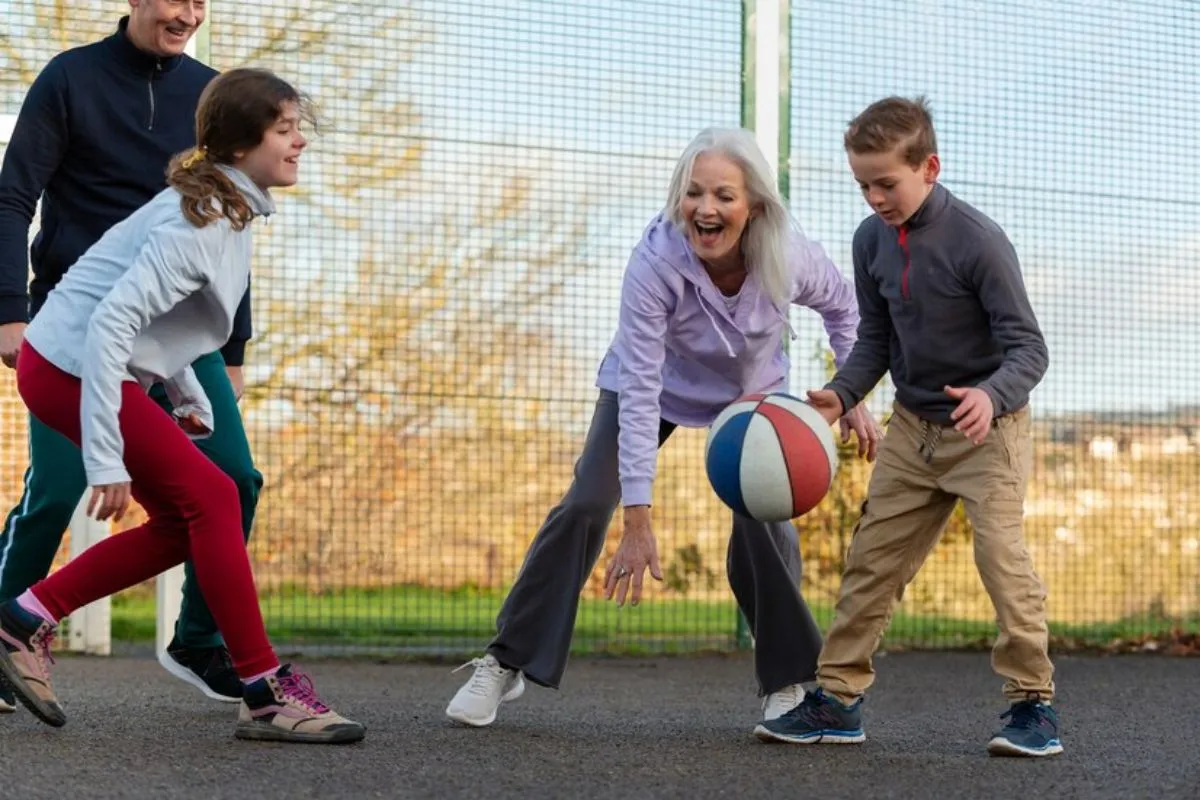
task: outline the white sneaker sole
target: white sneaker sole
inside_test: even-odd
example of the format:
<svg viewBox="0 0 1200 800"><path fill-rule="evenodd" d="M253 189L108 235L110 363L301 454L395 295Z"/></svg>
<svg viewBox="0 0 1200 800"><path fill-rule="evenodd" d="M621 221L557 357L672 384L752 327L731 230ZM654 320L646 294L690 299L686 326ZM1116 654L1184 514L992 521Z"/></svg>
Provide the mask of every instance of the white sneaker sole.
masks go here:
<svg viewBox="0 0 1200 800"><path fill-rule="evenodd" d="M175 677L199 689L204 695L213 700L232 704L241 702L241 698L222 695L214 691L208 686L196 675L170 657L167 652L163 651L158 656L158 661L165 670Z"/></svg>
<svg viewBox="0 0 1200 800"><path fill-rule="evenodd" d="M818 732L802 736L791 736L774 732L760 724L755 727L753 734L762 742L781 742L791 744L809 745L822 744L835 744L842 745L863 743L866 739L864 732L851 733L845 732Z"/></svg>
<svg viewBox="0 0 1200 800"><path fill-rule="evenodd" d="M1001 737L995 737L988 744L988 753L995 756L1028 757L1043 757L1061 754L1064 750L1058 739L1051 741L1044 749L1036 749L1024 747Z"/></svg>
<svg viewBox="0 0 1200 800"><path fill-rule="evenodd" d="M524 677L518 674L517 679L513 687L502 696L498 705L488 716L481 718L469 717L464 710L455 708L451 705L446 710L447 717L456 722L473 727L486 727L492 724L497 716L499 705L516 700L523 695L525 688Z"/></svg>
<svg viewBox="0 0 1200 800"><path fill-rule="evenodd" d="M8 703L3 700L0 700L0 713L14 713L16 710L16 706Z"/></svg>

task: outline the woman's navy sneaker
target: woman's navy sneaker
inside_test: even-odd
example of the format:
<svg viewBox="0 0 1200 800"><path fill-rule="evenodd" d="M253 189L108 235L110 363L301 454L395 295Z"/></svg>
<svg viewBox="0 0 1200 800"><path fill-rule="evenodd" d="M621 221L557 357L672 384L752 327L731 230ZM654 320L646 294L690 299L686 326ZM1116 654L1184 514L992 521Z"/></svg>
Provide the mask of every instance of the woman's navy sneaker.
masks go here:
<svg viewBox="0 0 1200 800"><path fill-rule="evenodd" d="M1042 702L1036 697L1014 703L1001 717L1008 722L988 743L988 752L993 755L1010 756L1043 757L1062 753L1063 749L1058 733L1057 713L1050 705Z"/></svg>

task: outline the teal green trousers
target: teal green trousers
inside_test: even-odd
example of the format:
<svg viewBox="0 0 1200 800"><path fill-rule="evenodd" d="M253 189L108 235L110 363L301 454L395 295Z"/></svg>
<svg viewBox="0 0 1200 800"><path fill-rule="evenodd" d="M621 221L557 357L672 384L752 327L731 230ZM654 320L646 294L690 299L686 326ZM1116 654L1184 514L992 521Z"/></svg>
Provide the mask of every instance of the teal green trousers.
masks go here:
<svg viewBox="0 0 1200 800"><path fill-rule="evenodd" d="M0 534L0 602L18 595L48 574L72 515L88 486L79 448L69 440L31 417L29 423L29 466L24 475L24 491L18 505L10 511ZM263 478L254 465L237 402L220 352L197 359L192 366L213 407L214 433L208 439L194 441L201 451L235 482L239 493L244 538L249 539ZM190 560L186 563L181 612L175 629L175 642L188 648L218 647L224 642L202 595ZM150 394L166 411L172 410L163 387L154 386Z"/></svg>

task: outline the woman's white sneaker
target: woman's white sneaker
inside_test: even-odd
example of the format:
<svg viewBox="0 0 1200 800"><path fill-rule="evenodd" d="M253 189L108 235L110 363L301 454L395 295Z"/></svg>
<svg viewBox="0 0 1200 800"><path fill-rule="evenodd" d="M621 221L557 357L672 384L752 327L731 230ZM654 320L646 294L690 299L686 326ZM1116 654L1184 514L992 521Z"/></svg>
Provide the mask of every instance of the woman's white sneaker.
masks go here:
<svg viewBox="0 0 1200 800"><path fill-rule="evenodd" d="M483 727L494 723L500 704L518 699L524 692L525 684L520 671L503 668L492 655L488 654L481 658L474 659L453 670L457 672L469 666L475 667L472 676L459 690L446 708L446 714L451 720L475 727Z"/></svg>
<svg viewBox="0 0 1200 800"><path fill-rule="evenodd" d="M763 720L770 720L776 719L799 705L804 700L805 690L802 684L793 684L769 695L763 700Z"/></svg>

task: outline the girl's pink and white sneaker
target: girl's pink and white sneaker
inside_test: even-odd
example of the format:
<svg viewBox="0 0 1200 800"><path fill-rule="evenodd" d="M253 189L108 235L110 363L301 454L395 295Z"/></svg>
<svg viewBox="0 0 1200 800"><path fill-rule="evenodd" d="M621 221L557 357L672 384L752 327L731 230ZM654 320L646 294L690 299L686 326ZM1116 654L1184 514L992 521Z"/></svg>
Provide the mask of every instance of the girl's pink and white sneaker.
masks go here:
<svg viewBox="0 0 1200 800"><path fill-rule="evenodd" d="M273 674L245 686L235 736L240 739L304 743L342 744L357 742L365 737L365 726L344 718L333 711L317 697L311 679L305 674L293 671L290 665L283 665Z"/></svg>
<svg viewBox="0 0 1200 800"><path fill-rule="evenodd" d="M50 676L50 666L53 662L51 647L55 635L56 627L21 607L14 598L0 605L0 683L10 689L15 699L25 706L46 724L56 727L65 725L66 717L54 692Z"/></svg>

